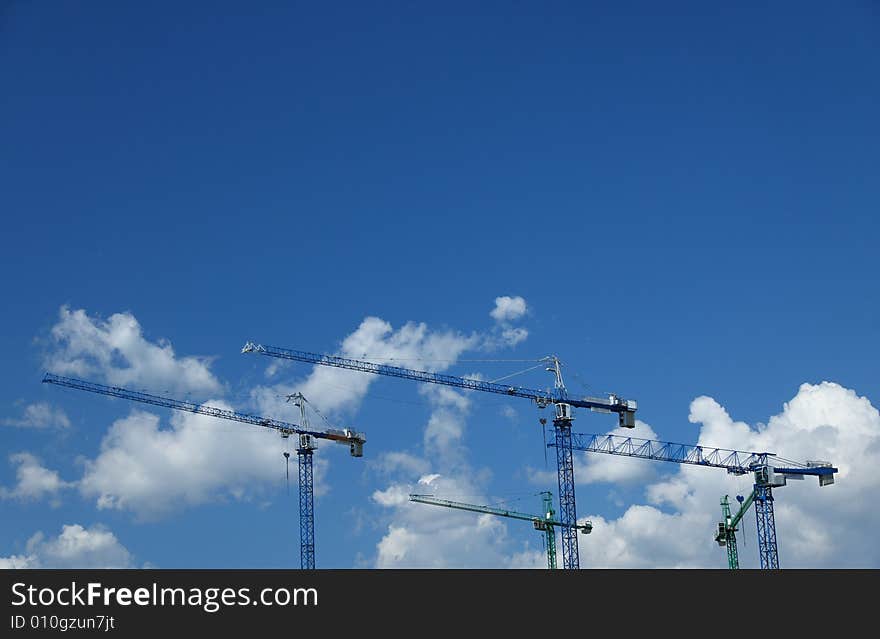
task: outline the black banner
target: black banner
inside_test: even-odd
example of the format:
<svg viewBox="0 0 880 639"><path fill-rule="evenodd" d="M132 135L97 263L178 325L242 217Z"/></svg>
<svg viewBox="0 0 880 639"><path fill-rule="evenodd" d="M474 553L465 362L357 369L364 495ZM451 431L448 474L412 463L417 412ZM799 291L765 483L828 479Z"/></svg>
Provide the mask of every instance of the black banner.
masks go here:
<svg viewBox="0 0 880 639"><path fill-rule="evenodd" d="M584 570L580 571L512 570L316 570L1 570L4 608L0 637L22 637L76 633L151 636L189 632L260 636L273 631L306 631L374 633L433 634L438 631L468 632L476 622L514 633L580 631L616 623L628 633L637 628L666 637L668 629L725 628L729 614L785 628L805 627L845 611L851 623L866 592L874 592L879 572L863 571Z"/></svg>

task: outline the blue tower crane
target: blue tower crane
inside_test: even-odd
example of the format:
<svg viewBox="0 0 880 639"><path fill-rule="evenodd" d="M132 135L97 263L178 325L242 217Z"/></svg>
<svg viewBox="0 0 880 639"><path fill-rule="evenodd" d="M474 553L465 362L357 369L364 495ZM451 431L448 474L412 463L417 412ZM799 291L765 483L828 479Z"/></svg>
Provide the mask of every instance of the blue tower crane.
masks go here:
<svg viewBox="0 0 880 639"><path fill-rule="evenodd" d="M312 454L315 448L313 439L324 439L347 445L353 457L362 457L365 434L346 429L313 430L308 425L305 412L305 398L300 394L291 396L301 408L305 423L300 425L254 415L246 414L201 404L159 396L67 377L46 373L42 381L46 383L173 409L273 429L286 438L293 434L300 435L300 445L297 450L299 461L299 491L301 547L301 569L315 568Z"/></svg>
<svg viewBox="0 0 880 639"><path fill-rule="evenodd" d="M637 403L633 400L627 400L612 394L607 397L570 397L563 382L560 360L554 355L540 360L547 363L547 370L555 375L554 390L538 390L423 371L336 356L262 345L248 341L242 349L242 353L254 353L284 359L448 386L469 390L487 392L532 400L542 409L553 403L556 410L554 423L559 496L563 569L579 569L579 561L576 530L577 522L573 460L571 440L571 423L573 419L573 408L586 408L596 412L617 413L620 427L634 428Z"/></svg>
<svg viewBox="0 0 880 639"><path fill-rule="evenodd" d="M778 569L779 565L772 488L786 485L788 479L802 480L805 476L817 476L820 486L834 484L834 474L839 470L826 461L809 461L802 463L784 460L773 453L761 452L749 452L628 437L607 434L603 435L573 433L571 446L574 450L725 469L728 473L739 475L754 473L755 481L753 494L749 499L755 503L760 564L762 569ZM559 446L556 442L550 442L547 447ZM738 521L745 509L741 509Z"/></svg>

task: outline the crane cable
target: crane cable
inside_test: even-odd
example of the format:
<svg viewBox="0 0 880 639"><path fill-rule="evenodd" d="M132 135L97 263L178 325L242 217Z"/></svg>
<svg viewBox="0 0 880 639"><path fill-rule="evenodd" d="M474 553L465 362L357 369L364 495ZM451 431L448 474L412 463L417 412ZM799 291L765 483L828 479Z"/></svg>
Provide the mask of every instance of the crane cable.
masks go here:
<svg viewBox="0 0 880 639"><path fill-rule="evenodd" d="M468 358L450 359L426 358L412 357L401 357L375 356L364 354L358 358L371 363L415 361L430 362L455 363L531 363L544 360L532 359L472 359ZM372 362L369 360L378 360L378 362Z"/></svg>
<svg viewBox="0 0 880 639"><path fill-rule="evenodd" d="M539 368L545 364L542 362L534 366L512 373L490 381L490 383L496 383L504 380L530 371Z"/></svg>
<svg viewBox="0 0 880 639"><path fill-rule="evenodd" d="M289 489L290 484L289 475L289 460L290 454L286 449L283 453L286 463L286 490L288 497L290 492Z"/></svg>

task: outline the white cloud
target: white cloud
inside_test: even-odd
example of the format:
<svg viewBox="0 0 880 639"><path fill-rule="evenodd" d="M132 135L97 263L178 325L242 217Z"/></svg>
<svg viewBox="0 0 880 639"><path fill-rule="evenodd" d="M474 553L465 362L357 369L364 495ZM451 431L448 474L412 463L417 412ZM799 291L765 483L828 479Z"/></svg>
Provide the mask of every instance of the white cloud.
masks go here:
<svg viewBox="0 0 880 639"><path fill-rule="evenodd" d="M534 554L527 549L511 558L505 554L508 545L506 524L499 517L410 502L408 494L433 494L439 497L476 503L488 503L486 487L489 477L487 471L475 471L466 463L467 451L463 443L466 427L466 418L471 406L469 398L446 387L423 391L434 407L424 430L424 458L399 453L393 458L399 462L395 468L385 468L398 474L386 488L374 491L372 500L389 511L381 518L386 530L377 545L373 565L378 568L406 568L421 567L444 568L462 567L533 566Z"/></svg>
<svg viewBox="0 0 880 639"><path fill-rule="evenodd" d="M243 499L253 496L284 477L284 460L282 453L286 446L278 435L265 429L191 413L171 412L169 429L161 427L158 415L134 409L128 416L114 422L102 441L100 452L95 459L87 461L84 475L78 486L84 496L95 499L99 508L130 510L142 519L155 519L178 509L224 498ZM316 486L323 475L321 463L315 456ZM226 403L214 400L207 403L218 408L230 408Z"/></svg>
<svg viewBox="0 0 880 639"><path fill-rule="evenodd" d="M513 422L518 422L518 415L517 411L508 405L505 404L501 407L500 412L503 417Z"/></svg>
<svg viewBox="0 0 880 639"><path fill-rule="evenodd" d="M816 459L831 461L840 469L835 485L820 488L813 477L774 490L780 564L784 567L879 567L880 557L873 535L880 524L880 514L870 506L880 486L880 414L867 399L835 383L803 384L795 397L765 424L754 427L732 419L726 410L712 398L700 397L691 402L690 420L702 424L698 444L744 450L769 451L800 461ZM719 498L725 494L749 494L753 478L730 476L720 470L681 466L676 475L648 486L645 493L650 504L630 506L620 518L610 520L593 514L594 533L581 543L582 565L589 567L674 567L695 566L721 568L726 564L724 551L711 538L720 514ZM741 525L739 537L752 542L746 547L740 542L741 566L757 567L754 514L750 512Z"/></svg>
<svg viewBox="0 0 880 639"><path fill-rule="evenodd" d="M546 551L541 548L540 534L536 533L533 540L520 550L510 549L506 520L494 515L477 513L408 501L409 494L426 494L477 504L485 504L490 502L485 493L485 476L461 469L456 475L432 473L410 482L394 484L387 489L374 492L372 497L374 502L390 510L390 521L383 536L377 545L374 568L542 568L546 566Z"/></svg>
<svg viewBox="0 0 880 639"><path fill-rule="evenodd" d="M507 346L512 347L526 340L529 334L527 329L520 327L514 328L506 328L502 330L501 335L502 340Z"/></svg>
<svg viewBox="0 0 880 639"><path fill-rule="evenodd" d="M404 504L408 501L408 493L405 486L398 484L394 484L383 490L376 490L372 495L373 500L380 505L385 506L400 506Z"/></svg>
<svg viewBox="0 0 880 639"><path fill-rule="evenodd" d="M85 497L95 499L99 508L131 511L140 519L156 519L182 508L226 498L250 499L284 477L283 449L291 448L270 431L195 414L171 412L170 427L162 427L158 416L135 409L128 416L114 422L103 439L98 456L85 462L85 471L77 486ZM169 344L152 345L143 338L140 326L131 314L117 314L104 321L88 317L85 312L62 309L60 322L52 330L56 348L48 358L56 372L103 377L114 384L145 386L156 389L172 386L175 377L179 388L206 390L222 388L200 358L177 358ZM442 370L453 364L462 351L477 344L478 339L449 331L429 331L425 324L408 323L396 330L379 318L367 318L340 345L343 356L364 357L383 362L422 360L428 370ZM316 367L298 387L312 403L328 413L352 410L359 404L375 376L349 371ZM285 397L296 388L280 383L273 387L259 387L251 395L261 414L299 422L298 411ZM314 458L316 497L327 491L326 475L329 463L325 450L344 449L329 443L320 443L321 453ZM467 402L460 395L441 392L448 402ZM229 410L227 402L211 400L205 403Z"/></svg>
<svg viewBox="0 0 880 639"><path fill-rule="evenodd" d="M378 568L472 568L495 567L509 562L503 551L507 529L498 517L411 502L407 499L410 493L433 493L443 497L466 495L475 503L487 503L481 489L465 476L452 477L435 474L427 485L419 482L394 484L384 491L376 491L373 495L374 502L392 509L386 531L377 545L377 552L374 565Z"/></svg>
<svg viewBox="0 0 880 639"><path fill-rule="evenodd" d="M134 567L131 553L121 544L113 533L100 525L85 528L79 524L63 525L60 535L49 539L41 532L35 533L27 542L25 555L12 555L8 557L0 557L0 568L127 568Z"/></svg>
<svg viewBox="0 0 880 639"><path fill-rule="evenodd" d="M336 354L344 357L434 372L442 372L454 365L463 352L472 349L493 350L503 346L514 346L527 338L528 330L510 326L507 321L520 318L525 313L526 305L524 298L498 297L492 314L503 324L495 327L491 334L465 334L450 330L430 330L426 323L409 322L395 329L389 322L377 317L366 317L357 328L343 340ZM286 401L286 396L296 391L302 392L311 403L326 413L348 415L357 409L378 376L351 370L315 365L307 376L300 380L284 380L274 385L257 387L252 392L252 400L262 414L294 416L291 407ZM276 377L289 367L278 367L274 360L266 366L267 377Z"/></svg>
<svg viewBox="0 0 880 639"><path fill-rule="evenodd" d="M62 480L57 472L45 468L35 456L26 452L10 455L10 461L17 466L16 472L17 484L11 490L0 486L0 498L9 499L16 499L24 501L35 501L47 496L53 499L55 505L57 505L57 495L63 489L73 485Z"/></svg>
<svg viewBox="0 0 880 639"><path fill-rule="evenodd" d="M526 300L520 296L500 296L495 299L495 306L490 313L496 324L491 333L484 338L482 348L489 351L504 347L513 347L527 339L529 333L526 328L513 326L512 323L524 317L528 310Z"/></svg>
<svg viewBox="0 0 880 639"><path fill-rule="evenodd" d="M12 555L7 557L0 557L0 569L28 569L37 567L35 557L26 555Z"/></svg>
<svg viewBox="0 0 880 639"><path fill-rule="evenodd" d="M265 368L265 376L270 379L276 376L278 373L287 368L293 363L289 360L275 359Z"/></svg>
<svg viewBox="0 0 880 639"><path fill-rule="evenodd" d="M574 451L573 458L576 484L612 483L617 484L630 484L647 481L656 476L656 465L644 460L606 454ZM634 429L615 428L605 433L610 435L648 439L655 439L656 435L650 425L637 419ZM555 470L536 469L529 466L526 471L530 483L542 486L557 484L557 474ZM553 442L553 428L546 426L546 442ZM555 459L555 448L547 450L549 456Z"/></svg>
<svg viewBox="0 0 880 639"><path fill-rule="evenodd" d="M711 538L713 513L709 511L701 515L695 512L667 514L651 506L643 505L633 505L618 519L609 520L599 516L587 517L592 521L593 529L591 535L578 535L581 568L686 568L709 567L721 568L721 553L715 553L715 561L707 565L713 551L719 548Z"/></svg>
<svg viewBox="0 0 880 639"><path fill-rule="evenodd" d="M432 414L424 431L424 445L426 454L430 457L437 455L449 458L458 457L460 453L460 444L464 431L464 426L457 412L446 408L436 408Z"/></svg>
<svg viewBox="0 0 880 639"><path fill-rule="evenodd" d="M443 476L438 473L432 473L422 476L418 481L418 485L423 486L432 487L432 486L436 480Z"/></svg>
<svg viewBox="0 0 880 639"><path fill-rule="evenodd" d="M495 299L495 306L490 313L491 317L499 322L508 322L516 320L526 314L527 310L526 300L520 296L500 296Z"/></svg>
<svg viewBox="0 0 880 639"><path fill-rule="evenodd" d="M819 459L833 461L840 470L835 485L820 488L813 477L774 490L780 562L785 567L879 567L880 559L872 534L880 525L877 509L867 508L880 486L880 414L867 399L834 383L803 384L794 398L764 424L753 426L735 420L712 398L700 397L692 401L690 419L701 426L697 443L704 446L775 452L800 461ZM594 526L592 535L578 535L582 567L613 568L691 567L724 568L727 554L712 539L720 515L719 499L725 494L749 494L754 478L729 475L722 470L681 465L674 474L646 485L646 503L630 505L619 518L582 513L581 522L589 518ZM486 516L407 502L408 493L425 493L475 503L486 503L486 478L464 466L443 470L442 455L427 455L439 472L426 472L426 464L409 464L403 471L413 471L373 495L374 502L390 510L386 531L378 544L375 567L544 567L547 558L536 539L535 547L511 551L505 524ZM576 475L581 483L645 481L645 472L636 466L655 467L657 462L593 454L579 460ZM757 567L754 512L744 518L738 534L742 567ZM464 431L463 412L456 427L440 430L451 435L447 446L460 445ZM450 406L437 406L426 428L426 450L431 443L428 434ZM611 433L656 438L651 427L640 421L635 432ZM555 479L555 472L537 473L543 479Z"/></svg>
<svg viewBox="0 0 880 639"><path fill-rule="evenodd" d="M26 406L21 417L17 418L9 418L0 420L0 424L14 427L43 429L50 428L69 428L71 424L69 419L62 409L51 406L48 402L38 402Z"/></svg>
<svg viewBox="0 0 880 639"><path fill-rule="evenodd" d="M656 464L647 463L643 460L613 455L582 452L576 452L574 460L575 464L575 478L577 483L587 484L592 483L633 483L648 480L656 475ZM631 429L621 428L612 429L606 434L625 437L632 437L644 439L656 439L657 435L647 423L637 420L635 428Z"/></svg>
<svg viewBox="0 0 880 639"><path fill-rule="evenodd" d="M410 322L395 330L391 324L377 317L366 317L357 329L343 340L338 354L345 357L437 372L448 369L464 351L477 345L479 340L476 335L467 336L453 331L430 331L426 324ZM315 365L307 377L301 381L283 382L273 386L257 387L251 396L263 415L291 415L291 405L286 403L286 395L298 391L303 393L311 403L326 413L349 414L357 408L377 376L361 372Z"/></svg>
<svg viewBox="0 0 880 639"><path fill-rule="evenodd" d="M51 330L52 345L44 363L48 369L58 374L101 379L113 385L145 388L157 391L192 392L206 393L221 391L221 385L211 372L207 358L193 357L177 357L170 343L166 339L155 343L146 339L136 318L130 313L115 313L106 320L89 317L84 309L74 310L62 306L59 313L59 320Z"/></svg>
<svg viewBox="0 0 880 639"><path fill-rule="evenodd" d="M429 462L416 455L400 451L391 451L378 454L376 461L370 462L371 468L375 469L385 474L390 474L398 472L403 472L409 475L415 475L428 473L430 466Z"/></svg>

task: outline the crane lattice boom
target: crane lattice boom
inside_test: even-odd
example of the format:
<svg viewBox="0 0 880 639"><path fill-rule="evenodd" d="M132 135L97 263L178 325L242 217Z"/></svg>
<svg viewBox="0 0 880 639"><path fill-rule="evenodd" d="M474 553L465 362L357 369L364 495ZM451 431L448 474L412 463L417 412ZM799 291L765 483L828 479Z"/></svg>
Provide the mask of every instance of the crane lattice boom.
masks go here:
<svg viewBox="0 0 880 639"><path fill-rule="evenodd" d="M804 464L784 460L785 466L772 466L776 454L763 452L749 452L695 445L667 442L607 434L572 433L572 448L578 450L661 461L726 469L731 474L742 475L768 467L773 469L775 475L792 477L809 475L819 477L822 485L833 483L833 475L839 470L824 462L808 462ZM555 447L556 443L550 442L547 447Z"/></svg>
<svg viewBox="0 0 880 639"><path fill-rule="evenodd" d="M369 373L444 385L470 390L487 392L530 399L542 407L552 404L565 403L572 406L619 413L633 413L637 408L636 400L626 400L611 394L608 398L588 397L579 399L568 397L564 387L553 391L532 389L460 377L451 375L411 369L330 355L276 347L247 342L241 351L245 353L256 353L279 358Z"/></svg>
<svg viewBox="0 0 880 639"><path fill-rule="evenodd" d="M589 520L579 524L570 525L546 516L541 516L519 512L507 509L465 503L438 498L429 495L409 494L410 501L452 508L474 512L489 514L510 518L540 523L547 526L575 528L585 534L589 534L592 530L592 524Z"/></svg>
<svg viewBox="0 0 880 639"><path fill-rule="evenodd" d="M154 405L263 427L275 430L286 436L293 434L301 434L349 445L353 456L362 456L362 448L366 440L365 435L348 429L340 430L332 429L324 431L305 429L299 425L274 419L233 411L196 403L164 397L118 387L113 387L83 380L46 373L42 382Z"/></svg>

